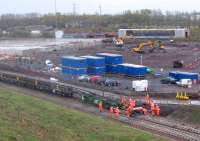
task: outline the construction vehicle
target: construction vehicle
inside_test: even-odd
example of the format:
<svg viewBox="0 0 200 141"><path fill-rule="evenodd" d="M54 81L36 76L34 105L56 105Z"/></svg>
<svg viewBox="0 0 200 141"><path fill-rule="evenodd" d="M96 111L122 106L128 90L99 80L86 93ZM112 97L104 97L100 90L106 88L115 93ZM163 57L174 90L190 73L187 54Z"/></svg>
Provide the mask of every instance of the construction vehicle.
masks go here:
<svg viewBox="0 0 200 141"><path fill-rule="evenodd" d="M145 53L142 49L147 46L150 48L149 51L149 53L152 53L156 50L163 50L161 51L166 52L165 47L161 41L149 41L146 43L141 43L135 48L133 48L133 52L140 53Z"/></svg>
<svg viewBox="0 0 200 141"><path fill-rule="evenodd" d="M144 53L143 48L146 46L150 46L148 47L153 48L154 44L154 42L153 41L149 41L146 43L141 43L135 48L133 48L133 52L140 53Z"/></svg>
<svg viewBox="0 0 200 141"><path fill-rule="evenodd" d="M116 47L123 47L124 45L124 39L120 38L116 38L118 39L114 39L113 41Z"/></svg>
<svg viewBox="0 0 200 141"><path fill-rule="evenodd" d="M191 88L192 86L192 80L190 79L182 79L176 82L177 85L182 87Z"/></svg>
<svg viewBox="0 0 200 141"><path fill-rule="evenodd" d="M162 52L166 53L166 50L164 44L163 45L162 41L158 40L159 41L154 41L153 46L151 46L152 48L148 51L151 53L155 51L155 50L160 51L164 51Z"/></svg>
<svg viewBox="0 0 200 141"><path fill-rule="evenodd" d="M113 39L113 43L114 43L116 47L122 47L126 44L132 44L134 40L134 38L129 36L124 37L122 38L123 37Z"/></svg>
<svg viewBox="0 0 200 141"><path fill-rule="evenodd" d="M183 61L181 61L177 60L173 62L173 68L182 68L184 64Z"/></svg>

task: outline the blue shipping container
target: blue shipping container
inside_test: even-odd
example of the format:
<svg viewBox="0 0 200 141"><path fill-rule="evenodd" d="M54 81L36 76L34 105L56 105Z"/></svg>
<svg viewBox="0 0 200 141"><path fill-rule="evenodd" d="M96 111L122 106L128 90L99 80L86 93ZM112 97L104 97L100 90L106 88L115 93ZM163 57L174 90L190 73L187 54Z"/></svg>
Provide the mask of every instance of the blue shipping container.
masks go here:
<svg viewBox="0 0 200 141"><path fill-rule="evenodd" d="M77 76L86 75L87 73L87 69L74 69L66 68L62 68L62 71L63 75L70 75Z"/></svg>
<svg viewBox="0 0 200 141"><path fill-rule="evenodd" d="M81 57L86 59L87 61L88 68L89 67L105 67L105 58L104 57L90 56L81 56Z"/></svg>
<svg viewBox="0 0 200 141"><path fill-rule="evenodd" d="M179 81L179 80L184 79L191 79L193 81L198 80L198 73L194 73L182 72L176 71L178 72L175 71L173 72L169 72L169 76Z"/></svg>
<svg viewBox="0 0 200 141"><path fill-rule="evenodd" d="M87 68L87 60L85 58L70 56L65 56L61 58L62 66L64 66L74 68Z"/></svg>
<svg viewBox="0 0 200 141"><path fill-rule="evenodd" d="M90 75L105 75L106 71L106 68L104 67L96 67L94 68L88 68L87 74L88 73Z"/></svg>
<svg viewBox="0 0 200 141"><path fill-rule="evenodd" d="M133 76L135 77L140 76L144 77L146 76L148 72L147 71L147 67L145 66L130 64L122 64L118 65L118 70L119 74L125 75L128 76Z"/></svg>
<svg viewBox="0 0 200 141"><path fill-rule="evenodd" d="M106 65L106 73L110 73L114 74L118 73L117 66L118 65Z"/></svg>
<svg viewBox="0 0 200 141"><path fill-rule="evenodd" d="M178 75L177 74L174 70L174 72L169 72L169 77L174 78Z"/></svg>
<svg viewBox="0 0 200 141"><path fill-rule="evenodd" d="M122 55L117 54L105 53L97 53L96 55L101 57L105 57L105 61L106 65L115 65L122 64L124 60Z"/></svg>

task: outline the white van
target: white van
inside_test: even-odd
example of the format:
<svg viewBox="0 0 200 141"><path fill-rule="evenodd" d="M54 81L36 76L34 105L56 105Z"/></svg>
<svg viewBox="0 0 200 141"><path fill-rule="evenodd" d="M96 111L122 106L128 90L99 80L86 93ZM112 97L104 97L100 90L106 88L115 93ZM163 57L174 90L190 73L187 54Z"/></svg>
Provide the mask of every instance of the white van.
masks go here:
<svg viewBox="0 0 200 141"><path fill-rule="evenodd" d="M185 87L191 88L192 86L192 80L190 79L181 79L181 80L176 82L176 84L180 86Z"/></svg>

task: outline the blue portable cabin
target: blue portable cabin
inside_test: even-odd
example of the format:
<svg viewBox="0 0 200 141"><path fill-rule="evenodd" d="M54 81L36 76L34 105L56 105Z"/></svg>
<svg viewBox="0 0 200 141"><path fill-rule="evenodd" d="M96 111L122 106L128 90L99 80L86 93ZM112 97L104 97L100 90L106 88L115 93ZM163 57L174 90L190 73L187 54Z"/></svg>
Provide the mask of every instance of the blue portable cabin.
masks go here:
<svg viewBox="0 0 200 141"><path fill-rule="evenodd" d="M105 58L103 57L91 56L87 55L89 56L81 56L81 57L86 59L87 61L88 68L89 67L105 67Z"/></svg>
<svg viewBox="0 0 200 141"><path fill-rule="evenodd" d="M104 57L93 56L87 55L89 56L81 56L81 57L86 59L87 61L87 65L88 65L87 69L87 73L90 75L105 75L106 72L105 59Z"/></svg>
<svg viewBox="0 0 200 141"><path fill-rule="evenodd" d="M70 56L65 56L61 58L62 66L62 71L63 75L76 75L74 76L86 75L87 73L87 60L85 58Z"/></svg>
<svg viewBox="0 0 200 141"><path fill-rule="evenodd" d="M62 67L62 74L65 75L75 75L76 76L87 75L87 69L85 68L77 69L79 68L70 68Z"/></svg>
<svg viewBox="0 0 200 141"><path fill-rule="evenodd" d="M106 66L107 65L115 65L122 64L124 60L122 55L118 54L106 53L97 53L96 55L100 57L104 57L105 59Z"/></svg>
<svg viewBox="0 0 200 141"><path fill-rule="evenodd" d="M87 73L90 75L100 75L101 76L106 74L106 68L104 67L92 67L94 68L89 68L87 69Z"/></svg>
<svg viewBox="0 0 200 141"><path fill-rule="evenodd" d="M197 81L198 79L198 75L199 77L198 73L193 73L185 72L175 71L171 71L173 72L169 72L169 76L177 80L178 81L182 79L191 79L193 81Z"/></svg>
<svg viewBox="0 0 200 141"><path fill-rule="evenodd" d="M118 68L116 67L119 65L106 65L106 73L115 74L119 73L118 72Z"/></svg>
<svg viewBox="0 0 200 141"><path fill-rule="evenodd" d="M127 74L127 70L125 66L123 64L119 64L118 66L117 64L116 71L117 69L117 74L124 75L126 75Z"/></svg>
<svg viewBox="0 0 200 141"><path fill-rule="evenodd" d="M122 64L118 65L118 69L120 75L121 74L128 76L139 77L144 77L146 76L148 72L147 71L147 67L145 66L132 64L124 63L126 64Z"/></svg>
<svg viewBox="0 0 200 141"><path fill-rule="evenodd" d="M75 68L87 68L87 60L84 58L72 56L64 56L61 58L62 66L65 66Z"/></svg>

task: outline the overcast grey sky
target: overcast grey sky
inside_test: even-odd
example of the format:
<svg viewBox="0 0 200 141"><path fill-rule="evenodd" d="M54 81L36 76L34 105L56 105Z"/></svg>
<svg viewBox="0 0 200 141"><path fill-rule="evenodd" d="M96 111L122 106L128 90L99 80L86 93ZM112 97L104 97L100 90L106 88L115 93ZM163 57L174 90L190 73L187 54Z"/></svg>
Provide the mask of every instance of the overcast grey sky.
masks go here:
<svg viewBox="0 0 200 141"><path fill-rule="evenodd" d="M99 5L103 6L102 7L102 12L103 14L107 13L116 14L114 13L119 13L125 10L135 10L148 8L149 9L156 9L176 11L176 10L181 11L200 11L200 0L56 0L57 2L57 8L58 12L71 13L73 8L73 3L77 4L76 5L76 11L79 13L94 13L98 11L99 11ZM54 12L54 0L0 0L1 1L0 6L0 14L9 13L28 13L32 12L45 13Z"/></svg>

